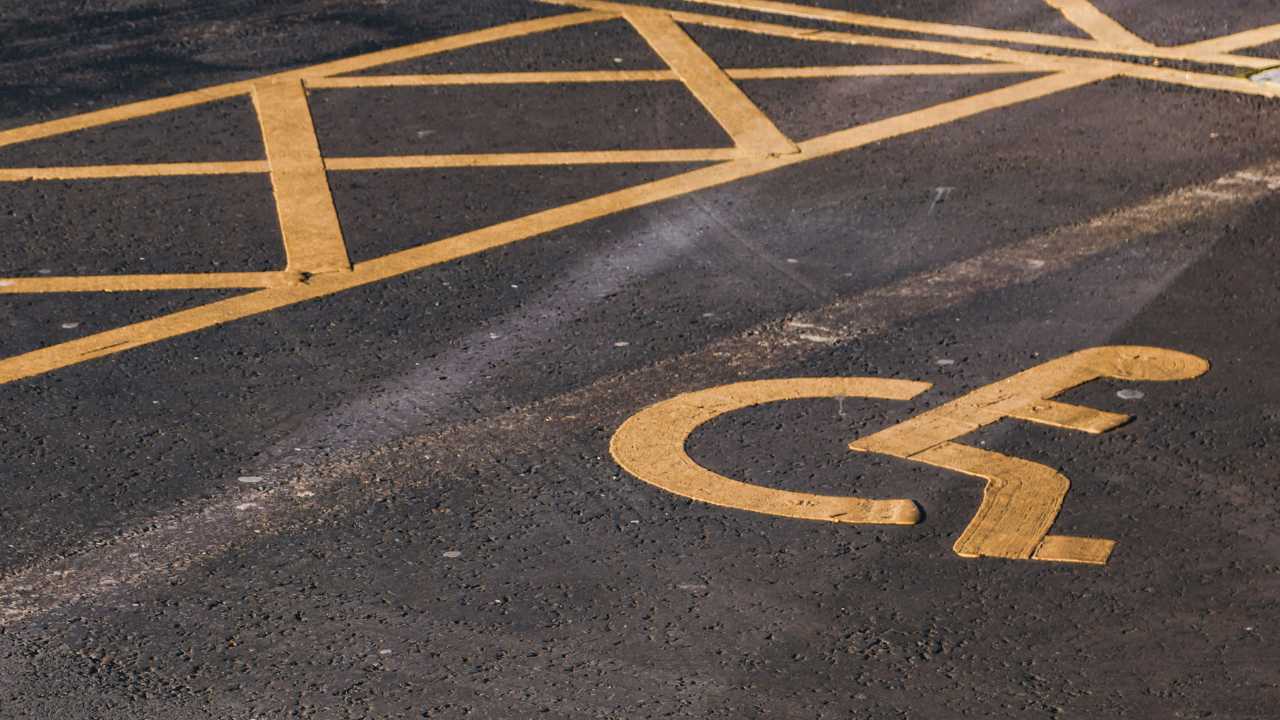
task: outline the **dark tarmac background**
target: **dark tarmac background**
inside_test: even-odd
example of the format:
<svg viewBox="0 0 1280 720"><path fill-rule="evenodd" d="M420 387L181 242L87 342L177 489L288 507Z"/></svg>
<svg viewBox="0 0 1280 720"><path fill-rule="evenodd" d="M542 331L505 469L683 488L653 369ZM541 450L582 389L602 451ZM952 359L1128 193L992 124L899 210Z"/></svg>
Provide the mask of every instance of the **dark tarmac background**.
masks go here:
<svg viewBox="0 0 1280 720"><path fill-rule="evenodd" d="M1280 159L1276 100L1115 79L580 225L390 280L1 386L0 583L20 594L18 579L87 556L83 596L30 611L0 627L0 718L139 718L652 718L1280 718L1280 538L1276 473L1280 428L1280 270L1274 258L1280 201L1271 195L1137 238L1024 281L974 290L942 308L867 322L835 343L807 341L796 323L866 293ZM7 2L0 17L0 129L563 10L524 2L307 2ZM923 466L847 452L850 439L1063 353L1124 342L1166 347L1207 357L1211 373L1186 383L1088 384L1063 399L1137 418L1101 438L1005 420L965 441L1060 468L1074 483L1054 532L1118 540L1107 567L957 558L950 549L981 495L978 482ZM0 275L271 270L283 263L267 176L12 183L0 186ZM677 85L320 90L311 97L322 148L335 154L728 146L729 140ZM840 527L724 510L664 493L625 474L609 459L607 441L619 422L654 400L738 379L870 374L936 383L914 403L788 401L731 414L700 428L688 445L698 462L734 478L791 489L917 499L927 518L913 528ZM688 164L335 173L330 179L352 257L358 260L694 167ZM263 158L250 105L236 100L0 150L2 166ZM746 82L742 87L791 137L802 138L1022 80L1024 75ZM4 296L0 309L5 357L239 291ZM572 43L532 38L419 61L405 72L662 67L618 27L565 30ZM1143 38L1183 43L1280 21L1273 3L1119 2L1096 3ZM863 3L858 11L1080 36L1039 2ZM753 54L711 31L693 35L721 65L911 62L893 51L812 49L765 39ZM202 508L250 503L292 483L314 488L291 509L239 525L198 522ZM148 528L182 534L198 554L130 580L96 557L166 557ZM717 346L765 349L713 358ZM752 342L785 338L782 351Z"/></svg>

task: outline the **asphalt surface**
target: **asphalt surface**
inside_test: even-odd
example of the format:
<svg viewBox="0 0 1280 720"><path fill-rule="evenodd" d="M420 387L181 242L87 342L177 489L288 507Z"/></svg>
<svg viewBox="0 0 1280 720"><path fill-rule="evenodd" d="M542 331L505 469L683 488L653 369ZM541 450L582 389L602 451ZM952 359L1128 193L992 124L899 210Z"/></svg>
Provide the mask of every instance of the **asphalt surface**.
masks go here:
<svg viewBox="0 0 1280 720"><path fill-rule="evenodd" d="M1280 374L1280 265L1275 261L1280 179L1242 197L1220 179L1280 163L1279 99L1119 77L560 229L396 277L0 386L0 718L1225 718L1280 719ZM0 130L566 10L529 2L103 2L4 3L0 19ZM1213 366L1201 379L1170 383L1091 382L1060 399L1136 418L1101 437L1008 420L966 436L965 443L1056 467L1074 481L1054 532L1117 540L1106 566L958 557L950 548L981 500L981 482L924 465L848 452L850 440L1075 349L1142 344L1197 354ZM0 277L274 271L286 262L266 174L0 183ZM310 107L325 156L724 148L733 141L677 82L316 89ZM639 482L610 459L611 433L643 406L684 392L747 379L860 375L926 380L935 386L912 402L799 400L762 405L714 419L689 437L688 454L707 468L745 482L799 491L916 499L925 521L906 528L815 523L699 504ZM330 185L350 255L357 262L706 165L687 162L331 172ZM242 97L0 149L0 167L265 159L251 101ZM745 94L796 141L1026 81L1025 74L742 80ZM663 69L666 65L619 20L421 58L363 74ZM0 295L4 357L247 292L223 289ZM1102 1L1096 6L1151 43L1182 44L1280 22L1274 2ZM824 46L698 28L688 32L722 68L958 62L952 57L860 46ZM859 2L858 12L1087 38L1046 4ZM1276 42L1239 53L1280 55Z"/></svg>

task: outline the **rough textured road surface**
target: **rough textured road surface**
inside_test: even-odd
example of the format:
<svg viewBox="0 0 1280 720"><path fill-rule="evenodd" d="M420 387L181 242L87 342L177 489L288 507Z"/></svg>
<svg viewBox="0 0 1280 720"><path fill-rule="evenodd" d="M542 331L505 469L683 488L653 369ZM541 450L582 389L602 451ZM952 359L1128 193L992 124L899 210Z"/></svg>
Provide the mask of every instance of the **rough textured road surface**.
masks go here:
<svg viewBox="0 0 1280 720"><path fill-rule="evenodd" d="M1255 76L1280 59L1280 10L1273 0L1209 3L1194 0L637 2L642 10L524 0L0 2L0 374L0 718L637 718L1219 718L1280 719L1280 85ZM1011 419L974 424L961 443L1049 467L1072 480L1052 533L1116 541L1106 564L959 556L952 547L983 501L983 480L923 463L849 451L849 442L1078 349L1145 345L1203 357L1210 371L1176 383L1100 379L1066 391L1058 401L1134 417L1102 435ZM683 450L702 468L754 486L825 495L913 499L922 515L914 526L820 522L701 502L642 481L613 460L609 440L629 416L679 394L746 380L860 376L931 383L911 401L826 397L766 402L714 417L689 434ZM594 10L589 21L452 46L308 79L257 85L205 102L32 136L41 123L428 41ZM293 240L337 236L349 265L305 267ZM209 306L232 314L161 334L148 325ZM292 86L314 129L269 122ZM557 208L572 216L531 229L521 218ZM335 214L341 231L306 235ZM493 73L580 73L501 80ZM891 41L813 41L866 34Z"/></svg>

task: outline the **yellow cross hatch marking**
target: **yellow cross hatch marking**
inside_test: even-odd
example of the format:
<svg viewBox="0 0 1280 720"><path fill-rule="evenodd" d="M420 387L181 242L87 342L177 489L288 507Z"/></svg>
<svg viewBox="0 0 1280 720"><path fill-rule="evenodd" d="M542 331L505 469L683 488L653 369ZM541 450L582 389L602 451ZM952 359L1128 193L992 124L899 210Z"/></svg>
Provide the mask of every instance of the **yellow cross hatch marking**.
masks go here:
<svg viewBox="0 0 1280 720"><path fill-rule="evenodd" d="M105 276L0 278L0 294L246 288L252 292L0 360L0 383L10 382L426 268L597 218L651 204L1116 77L1140 78L1178 85L1276 97L1276 90L1240 77L1163 68L1118 58L1175 59L1246 68L1270 67L1280 62L1231 53L1280 39L1280 26L1270 26L1173 48L1144 43L1084 1L1054 0L1053 5L1092 36L1087 39L898 19L763 0L702 0L692 3L844 25L858 31L842 32L594 0L543 0L576 8L572 12L446 37L164 97L0 131L0 148L241 96L252 97L267 152L267 160L0 168L0 183L269 173L288 264L280 272L186 273ZM733 139L734 147L367 157L324 157L319 148L305 90L429 85L563 84L603 82L681 82ZM628 163L638 162L708 162L713 164L670 177L545 210L351 265L325 173L421 168ZM780 132L772 120L741 91L736 81L820 77L967 75L1039 73L1041 77L798 142ZM663 70L496 73L360 76L351 74L449 51L616 19L625 19L669 67ZM720 69L681 27L691 24L810 42L858 45L943 54L969 63ZM1072 412L1049 404L1023 413L1073 422ZM1011 46L1085 51L1106 57L1069 57ZM875 30L888 30L914 37L875 35ZM1105 417L1077 419L1105 426Z"/></svg>

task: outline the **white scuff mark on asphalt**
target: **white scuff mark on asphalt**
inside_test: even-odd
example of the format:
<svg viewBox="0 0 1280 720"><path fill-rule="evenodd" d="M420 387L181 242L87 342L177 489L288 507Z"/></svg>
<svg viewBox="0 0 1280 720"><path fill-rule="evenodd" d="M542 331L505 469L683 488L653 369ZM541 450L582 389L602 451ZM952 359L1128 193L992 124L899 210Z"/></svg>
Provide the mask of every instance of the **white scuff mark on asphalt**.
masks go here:
<svg viewBox="0 0 1280 720"><path fill-rule="evenodd" d="M947 358L940 358L935 361L935 364L941 366L950 366L955 364L957 362L953 359Z"/></svg>
<svg viewBox="0 0 1280 720"><path fill-rule="evenodd" d="M830 332L829 328L817 324L795 320L786 320L786 326L790 328L809 330L816 330Z"/></svg>
<svg viewBox="0 0 1280 720"><path fill-rule="evenodd" d="M1250 78L1254 83L1265 86L1280 89L1280 67L1273 67L1251 75Z"/></svg>
<svg viewBox="0 0 1280 720"><path fill-rule="evenodd" d="M238 482L248 484L255 484L262 483L265 479L261 476L242 476L238 478Z"/></svg>
<svg viewBox="0 0 1280 720"><path fill-rule="evenodd" d="M254 503L237 503L232 496L215 497L178 512L148 518L75 550L43 558L0 577L0 623L12 623L76 603L91 603L160 578L169 578L198 561L254 538L308 521L311 511L299 512L300 489L336 490L348 487L358 455L349 464L337 463L302 480L274 483L256 493ZM934 314L988 292L1030 282L1136 241L1168 239L1170 230L1199 219L1234 211L1271 196L1268 178L1280 177L1280 162L1233 173L1231 200L1206 197L1190 187L1080 223L1007 245L835 301L806 314L818 324L855 337L881 333L911 319ZM792 331L771 320L695 350L630 371L631 382L619 384L609 375L581 388L475 422L460 421L414 440L413 451L430 450L432 438L446 438L455 453L460 436L488 442L484 432L494 424L506 435L522 423L548 415L569 416L608 404L609 399L644 380L652 392L677 391L681 384L722 377L748 366L755 373L762 368L786 366L803 360L811 350L782 342ZM531 350L553 334L556 325L586 310L629 279L610 275L612 248L569 274L590 284L570 298L553 292L526 305L505 324L518 328L535 319L569 304L569 311L529 330ZM465 372L483 364L485 360L465 351L443 361L448 368L461 370L463 387L438 389L438 368L426 368L389 392L394 399L404 390L416 394L409 408L415 415L445 407L476 377ZM676 228L672 242L659 252L632 252L630 264L656 269L699 237L692 228ZM351 407L349 416L339 415L320 438L351 438L353 428L340 422L345 416L357 421L399 407L366 403ZM376 440L390 442L396 425L379 426ZM1183 249L1182 255L1203 253L1209 242ZM518 361L518 354L504 348L502 358ZM296 441L280 447L324 447ZM1161 253L1170 249L1157 243L1150 252ZM116 581L115 585L98 584L104 577ZM359 491L380 492L380 485ZM465 436L451 434L453 427Z"/></svg>
<svg viewBox="0 0 1280 720"><path fill-rule="evenodd" d="M956 188L948 186L942 186L935 188L928 210L928 214L933 215L939 205L947 201L951 194Z"/></svg>
<svg viewBox="0 0 1280 720"><path fill-rule="evenodd" d="M1266 175L1245 171L1241 171L1232 175L1226 176L1216 181L1216 184L1234 185L1241 184L1265 184L1270 190L1280 190L1280 175Z"/></svg>
<svg viewBox="0 0 1280 720"><path fill-rule="evenodd" d="M630 343L626 341L618 341L613 343L613 347L620 348L629 347Z"/></svg>
<svg viewBox="0 0 1280 720"><path fill-rule="evenodd" d="M462 557L462 552L455 550L450 550L442 553L442 557L450 559L454 559Z"/></svg>
<svg viewBox="0 0 1280 720"><path fill-rule="evenodd" d="M74 329L80 326L80 322L64 322L59 326L63 329Z"/></svg>
<svg viewBox="0 0 1280 720"><path fill-rule="evenodd" d="M1201 187L1193 190L1195 194L1217 200L1222 200L1227 201L1234 200L1237 196L1236 194L1228 191L1218 190L1206 187Z"/></svg>
<svg viewBox="0 0 1280 720"><path fill-rule="evenodd" d="M843 338L829 328L818 324L794 320L789 320L784 324L788 329L804 331L797 333L797 337L808 342L831 345L840 342Z"/></svg>
<svg viewBox="0 0 1280 720"><path fill-rule="evenodd" d="M1134 389L1123 389L1116 392L1117 397L1127 400L1138 400L1144 398L1145 396L1144 392Z"/></svg>
<svg viewBox="0 0 1280 720"><path fill-rule="evenodd" d="M708 586L706 584L692 583L683 583L676 585L677 589L689 591L695 591L706 590Z"/></svg>

